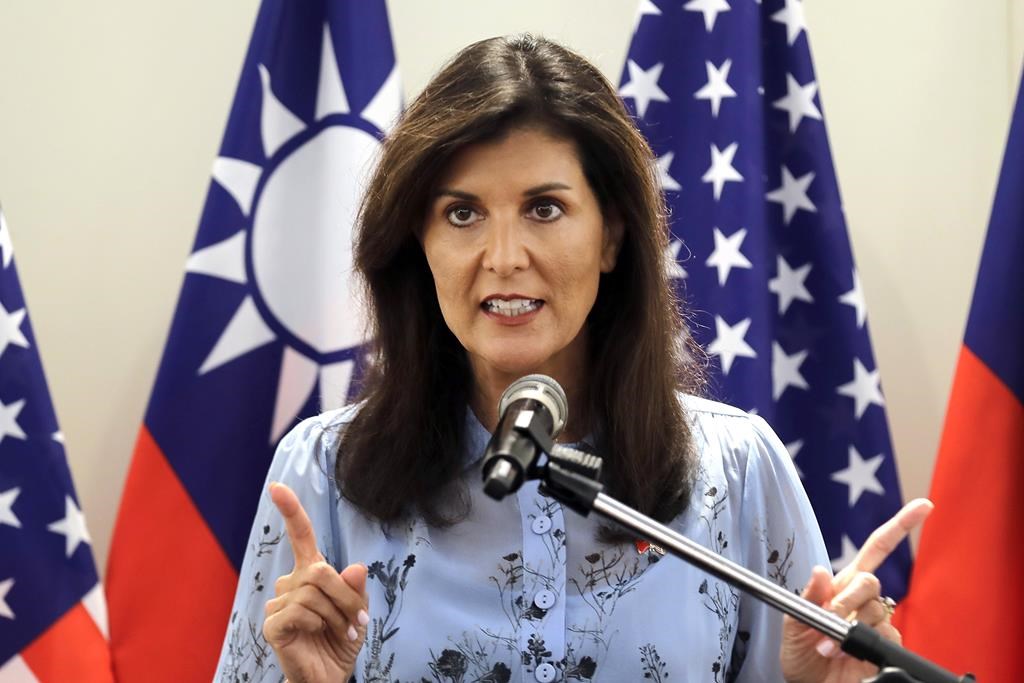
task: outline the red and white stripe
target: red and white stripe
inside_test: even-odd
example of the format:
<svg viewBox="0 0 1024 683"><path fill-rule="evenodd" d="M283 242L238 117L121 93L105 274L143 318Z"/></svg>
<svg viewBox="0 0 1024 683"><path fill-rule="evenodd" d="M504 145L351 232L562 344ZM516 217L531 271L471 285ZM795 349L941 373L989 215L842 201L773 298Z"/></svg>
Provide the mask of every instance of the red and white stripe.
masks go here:
<svg viewBox="0 0 1024 683"><path fill-rule="evenodd" d="M63 683L69 681L80 683L112 683L113 679L108 640L109 636L106 603L101 584L97 584L82 600L69 610L21 652L0 667L0 683Z"/></svg>

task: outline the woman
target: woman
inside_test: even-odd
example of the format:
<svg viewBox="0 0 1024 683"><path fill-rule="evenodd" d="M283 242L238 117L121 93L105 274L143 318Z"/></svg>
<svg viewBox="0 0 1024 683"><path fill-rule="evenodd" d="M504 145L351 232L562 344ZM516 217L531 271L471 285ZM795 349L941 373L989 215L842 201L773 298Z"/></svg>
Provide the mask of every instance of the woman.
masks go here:
<svg viewBox="0 0 1024 683"><path fill-rule="evenodd" d="M705 574L560 507L529 483L499 504L482 496L478 460L497 420L496 400L507 385L528 372L549 374L565 387L571 409L563 440L585 443L604 456L607 492L696 540L795 591L809 579L804 595L895 637L871 569L927 510L912 508L869 542L851 570L833 579L820 566L828 563L816 522L784 448L762 419L694 396L702 388L697 350L688 348L663 264L667 231L651 153L612 88L592 65L559 45L526 36L482 41L461 51L411 105L388 140L364 201L355 252L357 268L367 282L377 352L359 404L305 421L282 440L269 474L271 484L257 514L220 663L217 680L364 681L741 680L861 680L871 669L834 653L834 644L795 624L785 625L775 612Z"/></svg>

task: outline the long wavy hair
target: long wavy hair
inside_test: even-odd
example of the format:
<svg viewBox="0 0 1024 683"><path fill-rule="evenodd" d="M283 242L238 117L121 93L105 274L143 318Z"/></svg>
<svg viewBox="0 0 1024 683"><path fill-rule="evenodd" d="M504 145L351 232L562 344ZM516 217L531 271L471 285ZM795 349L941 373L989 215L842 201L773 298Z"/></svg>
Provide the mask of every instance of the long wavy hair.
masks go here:
<svg viewBox="0 0 1024 683"><path fill-rule="evenodd" d="M597 298L588 318L587 405L575 409L589 424L574 424L574 432L596 434L596 449L603 457L607 492L662 522L677 517L689 500L695 467L690 432L677 392L699 393L703 386L701 355L686 332L666 270L667 228L666 211L651 151L612 86L595 67L579 55L546 39L523 35L482 40L463 49L440 71L406 110L385 143L361 207L354 249L355 267L364 279L373 344L372 360L361 389L361 408L340 439L336 470L341 493L366 514L386 524L415 512L435 527L455 523L469 513L469 493L458 483L465 468L465 415L475 386L466 353L442 318L432 277L419 240L434 189L451 159L468 145L493 140L519 126L537 127L574 142L584 174L607 217L611 211L624 222L624 234L615 270L601 276Z"/></svg>

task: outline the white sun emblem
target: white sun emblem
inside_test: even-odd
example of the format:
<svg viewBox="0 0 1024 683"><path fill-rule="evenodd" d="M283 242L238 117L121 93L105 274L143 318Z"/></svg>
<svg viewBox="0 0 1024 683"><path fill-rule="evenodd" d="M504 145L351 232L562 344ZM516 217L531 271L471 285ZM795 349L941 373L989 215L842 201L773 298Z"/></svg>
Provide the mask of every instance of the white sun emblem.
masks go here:
<svg viewBox="0 0 1024 683"><path fill-rule="evenodd" d="M354 354L366 340L364 319L352 277L352 228L367 176L379 146L379 134L394 122L401 108L401 88L395 68L360 114L351 114L328 27L324 27L315 121L308 125L277 99L272 90L270 73L264 65L258 65L262 85L261 138L267 161L263 166L223 156L215 161L212 174L215 181L231 195L249 221L247 226L223 241L193 252L185 271L249 285L250 294L241 303L197 372L203 375L273 341L284 340L284 350L270 437L272 445L288 429L319 381L321 410L344 404L355 363Z"/></svg>

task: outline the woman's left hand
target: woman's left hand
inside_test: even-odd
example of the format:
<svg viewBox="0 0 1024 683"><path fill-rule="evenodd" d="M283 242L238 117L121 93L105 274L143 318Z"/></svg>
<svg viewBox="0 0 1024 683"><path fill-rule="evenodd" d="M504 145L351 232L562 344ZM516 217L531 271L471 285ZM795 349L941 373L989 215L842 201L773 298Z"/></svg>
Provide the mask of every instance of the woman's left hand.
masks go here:
<svg viewBox="0 0 1024 683"><path fill-rule="evenodd" d="M900 643L901 635L890 622L891 609L883 602L880 583L873 573L909 533L924 521L934 506L927 499L916 499L906 504L894 517L873 532L850 564L833 577L823 567L816 567L801 596L845 619L858 621L873 627L885 638ZM877 673L878 667L843 654L836 642L787 616L784 621L783 638L780 655L783 674L789 683L857 683Z"/></svg>

